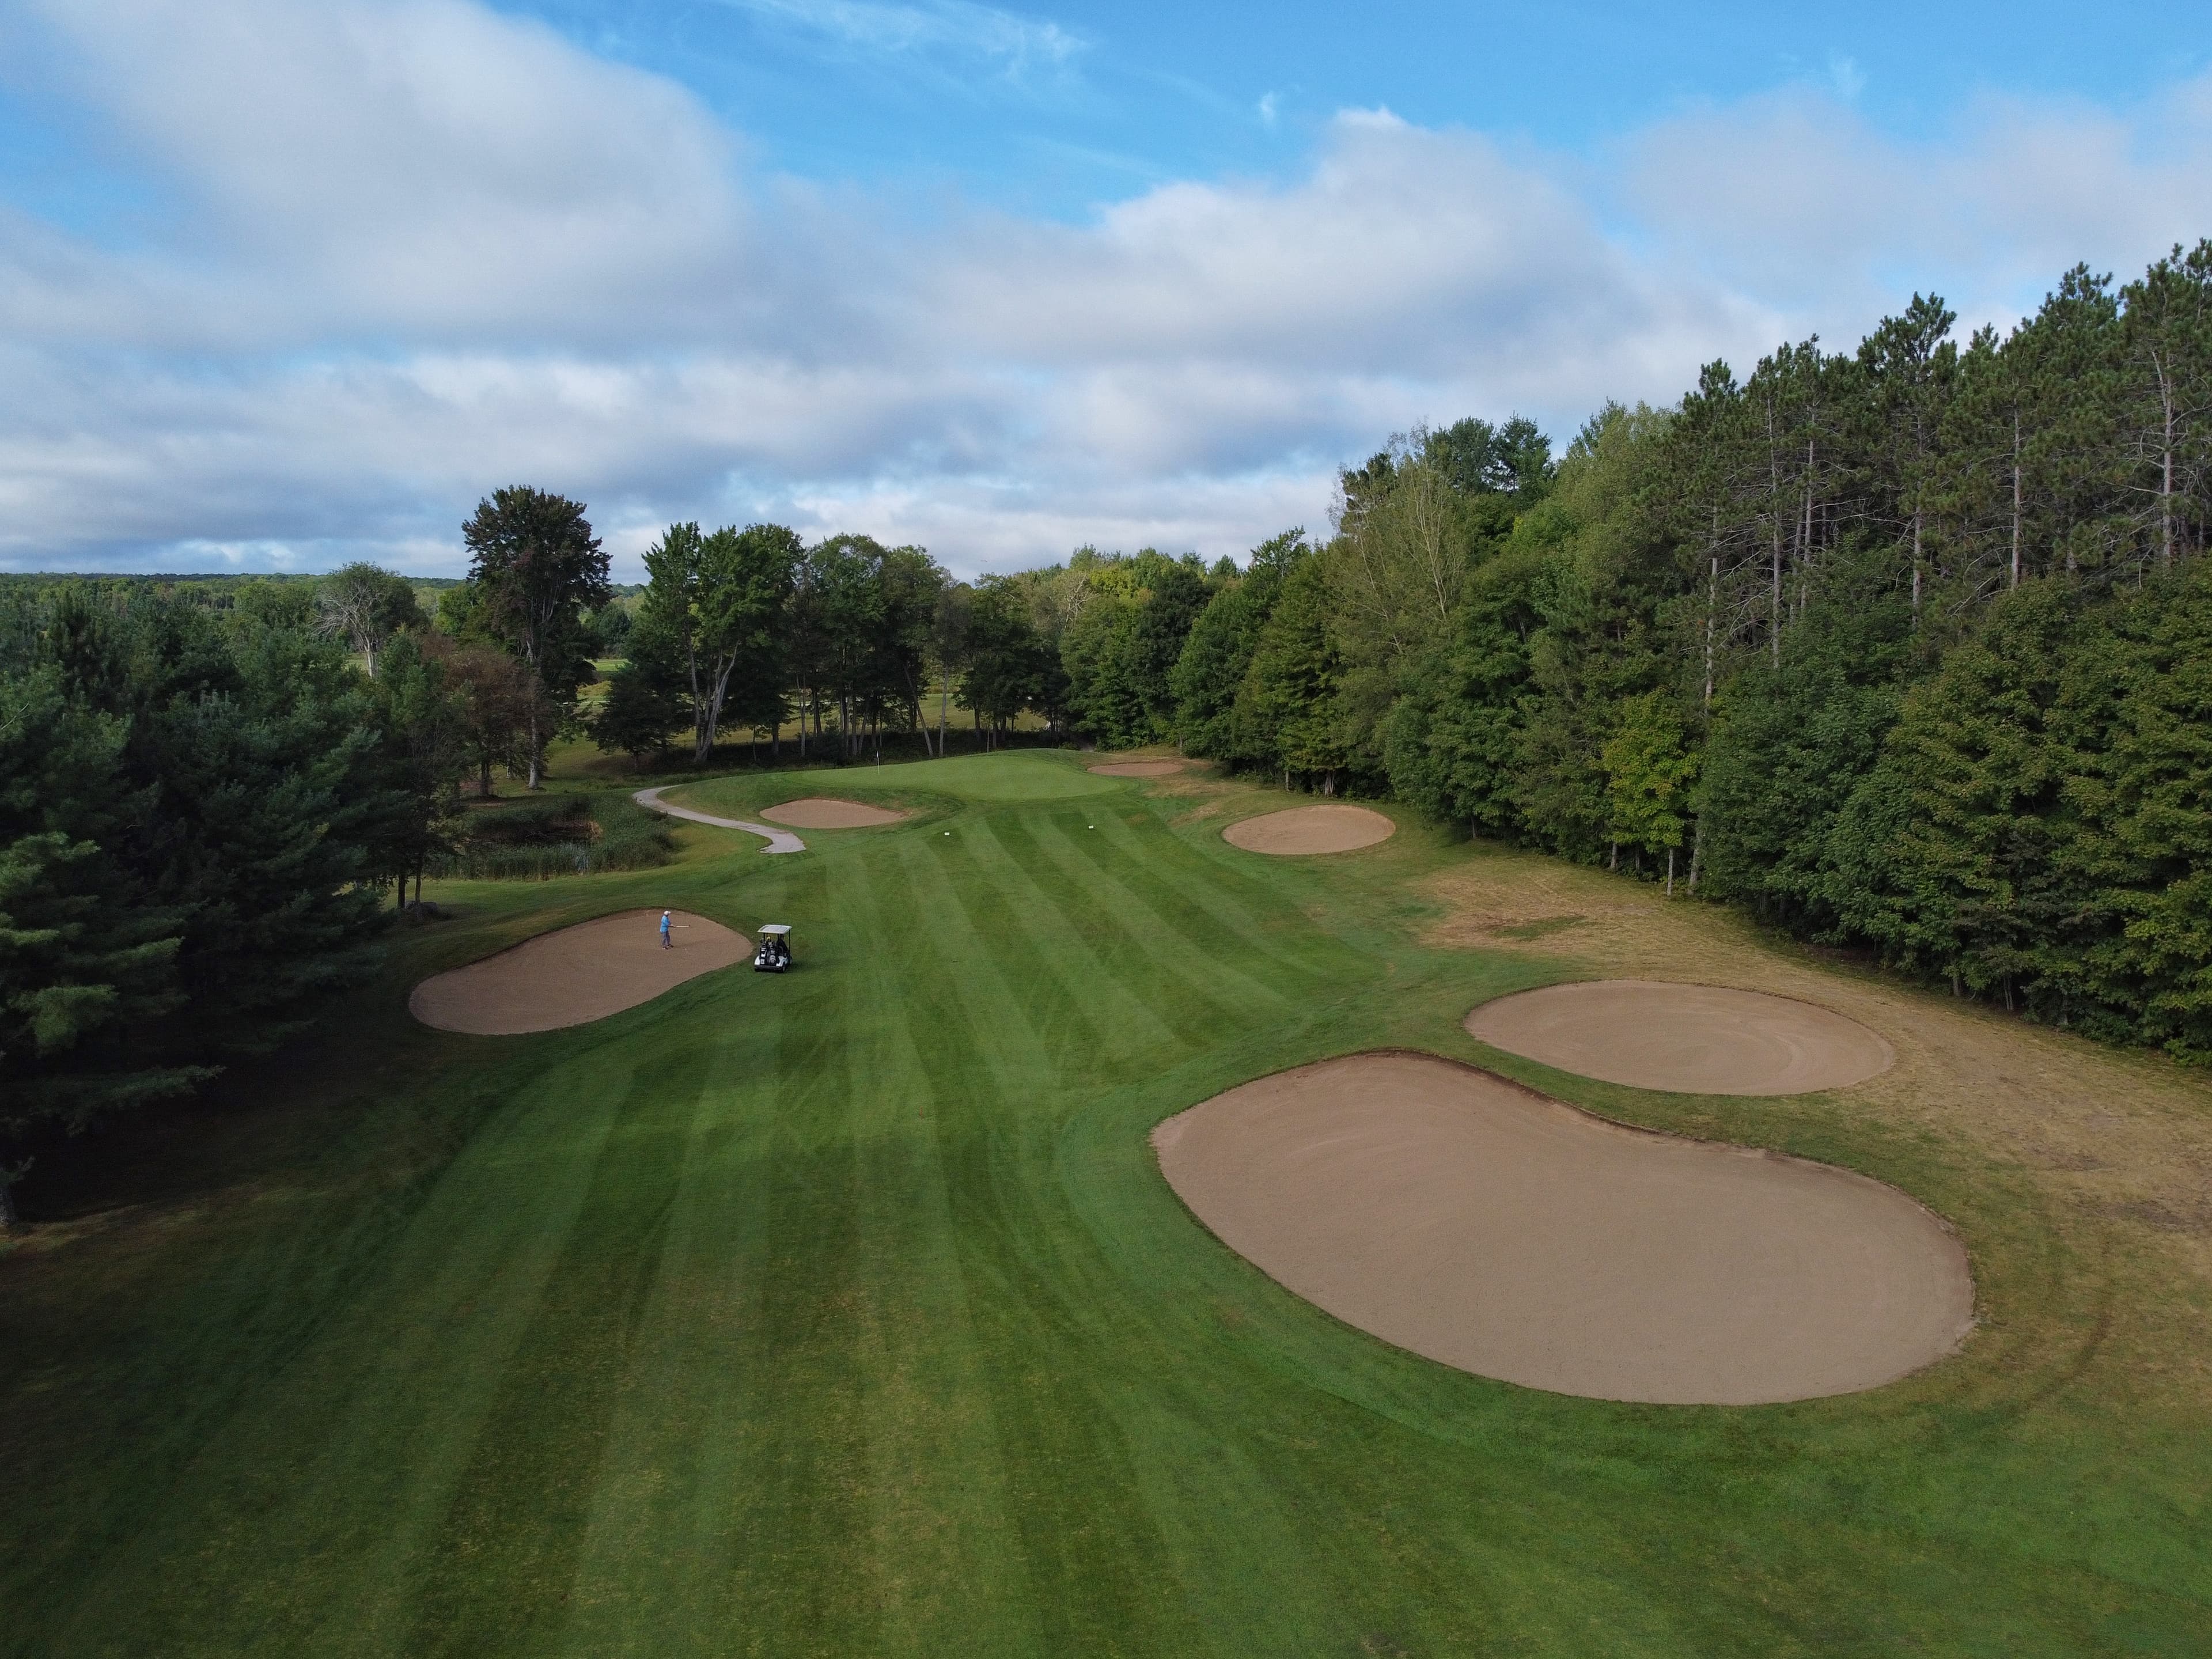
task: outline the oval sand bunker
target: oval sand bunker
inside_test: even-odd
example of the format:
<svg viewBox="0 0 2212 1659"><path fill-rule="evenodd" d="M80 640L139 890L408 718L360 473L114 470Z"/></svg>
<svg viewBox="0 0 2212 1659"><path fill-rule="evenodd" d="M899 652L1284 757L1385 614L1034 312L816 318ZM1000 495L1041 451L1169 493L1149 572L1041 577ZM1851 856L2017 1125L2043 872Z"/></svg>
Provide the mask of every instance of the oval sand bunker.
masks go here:
<svg viewBox="0 0 2212 1659"><path fill-rule="evenodd" d="M1361 807L1337 805L1290 809L1242 820L1224 829L1224 840L1243 849L1276 855L1301 855L1343 852L1376 844L1394 835L1396 825L1389 817Z"/></svg>
<svg viewBox="0 0 2212 1659"><path fill-rule="evenodd" d="M745 936L692 912L673 912L672 949L661 949L658 931L659 911L636 909L540 935L511 949L420 981L410 996L409 1009L421 1022L441 1029L477 1035L512 1035L562 1028L596 1020L652 1000L689 979L744 960L752 949Z"/></svg>
<svg viewBox="0 0 2212 1659"><path fill-rule="evenodd" d="M1752 1404L1845 1394L1891 1382L1950 1352L1972 1326L1972 1286L1963 1249L1935 1215L1891 1188L1831 1166L1626 1129L1449 1061L1393 1053L1331 1060L1244 1085L1165 1121L1153 1133L1164 1174L1188 1205L1224 1243L1297 1295L1381 1339L1454 1367L1534 1388L1596 1398L1662 1403Z"/></svg>
<svg viewBox="0 0 2212 1659"><path fill-rule="evenodd" d="M1092 774L1103 776L1147 779L1176 775L1186 769L1185 763L1178 760L1159 759L1118 762L1091 766L1087 769Z"/></svg>
<svg viewBox="0 0 2212 1659"><path fill-rule="evenodd" d="M1492 1046L1585 1077L1659 1091L1720 1095L1778 1096L1847 1086L1887 1071L1895 1054L1885 1040L1855 1021L1811 1004L1759 993L1691 984L1638 981L1599 981L1559 985L1506 997L1477 1006L1464 1021L1468 1032Z"/></svg>
<svg viewBox="0 0 2212 1659"><path fill-rule="evenodd" d="M766 820L796 828L823 830L876 826L903 821L906 813L830 798L802 798L763 810L761 815Z"/></svg>

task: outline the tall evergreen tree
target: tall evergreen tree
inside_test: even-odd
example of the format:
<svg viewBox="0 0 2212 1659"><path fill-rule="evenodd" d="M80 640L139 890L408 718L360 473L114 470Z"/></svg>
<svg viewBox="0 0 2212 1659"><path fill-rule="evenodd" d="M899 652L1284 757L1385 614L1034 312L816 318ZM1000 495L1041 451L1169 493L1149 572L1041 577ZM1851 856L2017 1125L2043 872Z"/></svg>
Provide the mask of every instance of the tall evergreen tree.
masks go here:
<svg viewBox="0 0 2212 1659"><path fill-rule="evenodd" d="M2178 558L2201 547L2212 511L2212 238L2186 253L2179 245L2123 292L2124 319L2121 332L2123 442L2128 453L2130 489L2139 501L2152 556L2160 570L2171 570Z"/></svg>
<svg viewBox="0 0 2212 1659"><path fill-rule="evenodd" d="M1325 793L1333 793L1352 759L1340 699L1342 666L1329 627L1328 588L1319 559L1304 561L1288 574L1276 604L1260 635L1235 710L1233 738L1239 759L1282 774L1286 785L1293 777L1320 778Z"/></svg>
<svg viewBox="0 0 2212 1659"><path fill-rule="evenodd" d="M1176 713L1175 734L1188 754L1212 758L1230 758L1233 753L1232 720L1235 700L1288 573L1312 556L1303 527L1279 534L1253 550L1247 570L1222 580L1191 625L1168 682Z"/></svg>
<svg viewBox="0 0 2212 1659"><path fill-rule="evenodd" d="M1857 364L1868 384L1875 510L1892 527L1903 554L1913 615L1919 621L1930 570L1929 531L1939 487L1939 438L1956 380L1958 350L1948 337L1956 316L1936 296L1916 295L1904 315L1885 319L1860 347Z"/></svg>
<svg viewBox="0 0 2212 1659"><path fill-rule="evenodd" d="M0 674L0 1138L50 1123L76 1130L126 1107L181 1092L208 1074L205 1067L169 1060L134 1039L185 1006L176 958L184 941L181 915L152 898L117 849L131 819L153 811L154 791L134 784L125 761L126 722L68 696L59 669L46 664Z"/></svg>

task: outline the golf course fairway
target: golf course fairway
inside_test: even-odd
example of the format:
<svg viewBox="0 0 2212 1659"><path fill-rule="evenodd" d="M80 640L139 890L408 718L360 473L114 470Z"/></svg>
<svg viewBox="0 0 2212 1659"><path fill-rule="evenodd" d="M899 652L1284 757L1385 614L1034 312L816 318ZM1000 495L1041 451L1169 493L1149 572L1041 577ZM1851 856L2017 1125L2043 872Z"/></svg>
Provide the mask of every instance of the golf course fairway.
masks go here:
<svg viewBox="0 0 2212 1659"><path fill-rule="evenodd" d="M79 1212L44 1218L0 1258L0 1655L1655 1655L2191 1653L2212 1629L2212 1226L2188 1173L2212 1166L2205 1074L2038 1029L1764 942L1741 918L1597 872L1459 841L1394 805L1396 835L1352 859L1258 859L1222 841L1223 822L1305 800L1214 776L1099 777L1074 753L1018 751L949 761L738 776L671 787L672 799L726 817L817 795L907 813L903 822L765 858L755 836L680 823L674 866L544 882L432 884L459 919L395 933L382 977L308 1037L148 1129ZM1977 1327L1958 1352L1886 1388L1794 1404L1730 1407L1617 1404L1496 1382L1386 1345L1303 1301L1215 1239L1164 1181L1149 1136L1164 1120L1249 1080L1333 1056L1396 1048L1474 1064L1610 1119L1829 1163L1890 1184L1954 1226L1972 1261ZM1471 1006L1549 983L1590 978L1696 980L1816 1000L1882 1036L1897 1064L1863 1084L1782 1098L1662 1094L1579 1078L1485 1046L1462 1026ZM708 973L589 1025L492 1040L427 1029L406 1012L416 983L559 927L669 908L740 930L790 922L795 971Z"/></svg>

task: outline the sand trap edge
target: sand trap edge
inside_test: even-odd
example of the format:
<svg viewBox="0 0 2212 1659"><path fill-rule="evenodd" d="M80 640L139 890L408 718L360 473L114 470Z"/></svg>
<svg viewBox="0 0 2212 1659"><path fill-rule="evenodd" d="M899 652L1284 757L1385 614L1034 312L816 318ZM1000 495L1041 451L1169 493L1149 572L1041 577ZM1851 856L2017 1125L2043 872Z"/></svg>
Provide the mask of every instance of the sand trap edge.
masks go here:
<svg viewBox="0 0 2212 1659"><path fill-rule="evenodd" d="M801 797L759 810L762 819L791 828L821 830L884 827L907 821L915 815L908 811L873 805L841 798ZM794 807L807 809L792 817L787 810Z"/></svg>
<svg viewBox="0 0 2212 1659"><path fill-rule="evenodd" d="M1503 1052L1572 1076L1656 1092L1751 1098L1783 1098L1856 1086L1886 1073L1898 1063L1895 1048L1882 1034L1863 1022L1811 999L1782 993L1696 981L1607 978L1565 981L1506 994L1476 1005L1461 1019L1462 1029L1476 1040ZM1636 1069L1626 1063L1595 1072L1566 1058L1548 1056L1511 1046L1475 1029L1480 1016L1522 999L1625 987L1638 987L1744 997L1792 1006L1846 1025L1879 1049L1879 1062L1869 1069L1843 1072L1828 1079L1772 1087L1753 1087L1706 1079L1693 1084L1679 1080L1655 1081L1648 1069L1641 1076L1627 1075Z"/></svg>
<svg viewBox="0 0 2212 1659"><path fill-rule="evenodd" d="M496 975L499 965L525 951L546 951L550 943L588 929L602 928L632 919L655 924L660 910L647 906L612 912L542 932L476 959L425 976L409 989L409 1015L425 1028L468 1036L525 1036L576 1028L641 1006L691 981L746 961L753 945L748 935L696 913L677 909L672 913L680 927L698 923L716 931L712 960L671 978L665 972L669 953L659 950L656 926L646 925L636 929L641 945L623 934L628 950L653 963L655 988L632 1000L607 1006L593 1001L574 1018L457 1024L433 1018L425 1012L425 992L434 986L489 971ZM589 964L593 979L603 979L608 961L604 956Z"/></svg>
<svg viewBox="0 0 2212 1659"><path fill-rule="evenodd" d="M1948 1218L1902 1188L1856 1169L1778 1150L1711 1139L1626 1121L1559 1097L1468 1060L1409 1047L1396 1045L1341 1052L1285 1066L1233 1083L1156 1121L1146 1133L1155 1173L1188 1218L1224 1249L1319 1316L1363 1337L1423 1361L1503 1386L1609 1404L1711 1410L1742 1409L1746 1405L1788 1406L1874 1392L1905 1381L1961 1354L1984 1322L1981 1285L1962 1235ZM1605 1130L1664 1144L1806 1167L1821 1176L1869 1186L1918 1212L1954 1247L1964 1281L1966 1313L1949 1345L1887 1376L1839 1391L1790 1395L1747 1402L1657 1401L1579 1393L1503 1378L1419 1352L1330 1310L1293 1287L1222 1237L1168 1176L1160 1154L1180 1136L1179 1121L1237 1090L1323 1066L1391 1057L1437 1064L1504 1089L1550 1109L1565 1111Z"/></svg>
<svg viewBox="0 0 2212 1659"><path fill-rule="evenodd" d="M1285 808L1241 818L1224 827L1220 833L1224 842L1242 850L1273 857L1327 856L1334 854L1364 850L1392 839L1399 825L1386 814L1350 803L1332 803ZM1306 825L1350 822L1355 818L1372 821L1384 826L1380 833L1358 840L1318 847L1258 845L1267 838L1267 824L1284 830L1294 828L1283 820L1298 818Z"/></svg>

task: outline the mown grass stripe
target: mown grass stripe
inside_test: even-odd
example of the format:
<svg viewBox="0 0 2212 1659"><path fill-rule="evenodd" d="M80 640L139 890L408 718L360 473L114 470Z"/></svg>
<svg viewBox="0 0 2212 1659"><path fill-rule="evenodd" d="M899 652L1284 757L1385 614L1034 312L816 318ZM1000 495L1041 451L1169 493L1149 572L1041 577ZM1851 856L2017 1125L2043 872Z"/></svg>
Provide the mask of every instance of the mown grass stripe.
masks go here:
<svg viewBox="0 0 2212 1659"><path fill-rule="evenodd" d="M622 1116L600 1147L586 1199L569 1226L562 1255L478 1435L430 1553L434 1565L419 1599L409 1646L424 1653L477 1653L496 1641L544 1644L558 1633L623 1382L635 1358L640 1324L659 1270L682 1164L681 1097L663 1090ZM526 1607L492 1587L516 1583L532 1587ZM539 1501L520 1511L512 1500L517 1489L537 1492Z"/></svg>
<svg viewBox="0 0 2212 1659"><path fill-rule="evenodd" d="M758 1177L775 1138L765 1086L786 1012L781 998L756 993L748 978L722 1008L696 1015L665 1037L672 1046L696 1047L707 1062L695 1088L667 1238L635 1364L624 1381L617 1424L598 1476L588 1537L575 1574L560 1647L569 1654L659 1653L677 1648L719 1615L725 1582L743 1547L744 1518L753 1500L736 1475L744 1405L728 1387L755 1338L750 1314L767 1248ZM661 1563L651 1595L641 1594L633 1567L639 1548L656 1548Z"/></svg>
<svg viewBox="0 0 2212 1659"><path fill-rule="evenodd" d="M1097 1054L1103 1026L1125 1021L1134 1010L1133 1002L1101 978L1054 906L1021 878L987 822L978 823L931 848L973 936L992 939L995 949L954 969L956 972L996 976L1007 989L1009 1001L1039 1041L1039 1051L1054 1068Z"/></svg>
<svg viewBox="0 0 2212 1659"><path fill-rule="evenodd" d="M1063 863L1045 846L1045 838L1096 834L1082 814L1054 814L997 825L1000 842L1039 893L1048 894L1105 974L1145 1006L1182 1048L1198 1047L1220 1030L1228 1018L1228 1008L1212 995L1200 964L1191 963L1188 946L1164 928L1142 929L1117 910L1096 887L1097 872Z"/></svg>
<svg viewBox="0 0 2212 1659"><path fill-rule="evenodd" d="M1209 856L1167 821L1178 802L1169 797L1146 801L1136 810L1096 821L1103 836L1124 849L1136 865L1138 883L1154 882L1174 896L1170 907L1192 937L1213 958L1251 963L1252 971L1283 975L1285 988L1305 977L1326 977L1334 939L1300 908L1286 902L1283 890L1261 885L1239 892L1218 860Z"/></svg>
<svg viewBox="0 0 2212 1659"><path fill-rule="evenodd" d="M1174 1566L1134 1486L1127 1444L1096 1386L1096 1355L1068 1308L1056 1261L1065 1223L1048 1172L1054 1139L1049 1124L1006 1096L971 1021L954 1021L936 1028L933 1043L945 1064L934 1110L949 1213L957 1232L963 1280L986 1293L973 1297L973 1328L985 1361L974 1372L987 1394L1012 1510L1005 1533L1022 1565L1027 1603L1046 1652L1157 1652L1188 1641L1171 1587Z"/></svg>
<svg viewBox="0 0 2212 1659"><path fill-rule="evenodd" d="M876 1042L880 1060L920 1086L899 1092L893 1121L860 1149L872 1202L864 1218L878 1279L862 1334L878 1385L869 1398L873 1592L885 1612L882 1650L923 1655L1030 1645L1037 1638L1033 1589L1012 1567L1019 1559L1018 1531L988 1374L994 1358L979 1340L949 1196L946 1156L959 1157L982 1130L972 1115L975 1097L935 1088L947 1041L991 1029L1016 1048L1014 1074L1032 1073L1042 1061L998 981L966 979L946 971L963 945L964 924L939 884L923 879L936 860L911 841L868 849L852 885L873 907L878 937L896 943L872 962L863 990L885 1013ZM1001 1060L977 1047L968 1079L998 1078Z"/></svg>
<svg viewBox="0 0 2212 1659"><path fill-rule="evenodd" d="M1100 902L1118 919L1141 914L1150 923L1127 930L1157 956L1242 1006L1255 1000L1285 1007L1298 1003L1325 977L1301 959L1306 952L1278 951L1222 924L1198 896L1208 884L1194 866L1164 874L1160 864L1173 862L1173 838L1109 823L1076 834L1072 826L1055 820L1056 836L1040 842L1073 882L1105 888Z"/></svg>
<svg viewBox="0 0 2212 1659"><path fill-rule="evenodd" d="M1574 964L1425 945L1433 878L1488 878L1489 860L1411 826L1376 852L1307 862L1255 858L1128 791L1090 794L1071 757L993 757L988 800L784 860L707 851L659 871L534 886L471 885L460 921L395 935L393 968L310 1062L256 1074L286 1099L193 1118L169 1146L224 1145L176 1210L5 1260L0 1450L19 1478L0 1516L0 1654L404 1653L432 1599L488 1653L1685 1654L2193 1652L2212 1605L2197 1512L2212 1470L2201 1421L2202 1285L2080 1200L2106 1173L2051 1175L1893 1097L1733 1103L1644 1097L1553 1079L1576 1100L1665 1127L1731 1135L1877 1169L1944 1206L1972 1241L1993 1317L1959 1361L1863 1397L1735 1413L1626 1407L1517 1391L1413 1358L1328 1319L1218 1244L1161 1183L1145 1137L1161 1115L1256 1073L1376 1041L1470 1052L1456 1024L1471 1000ZM558 917L661 903L799 927L799 973L702 980L594 1028L488 1044L417 1031L403 1013L410 978ZM2030 1034L2037 1063L2113 1086L2127 1133L2192 1097L2130 1090L2151 1075ZM1197 978L1212 1009L1208 1030L1172 1029L1143 995ZM467 1562L439 1550L465 1498L489 1528ZM1887 991L1889 1012L1927 1032L1967 1028ZM1663 942L1702 939L1680 905L1650 922ZM581 1380L568 1374L595 1342L617 1362ZM1099 906L1145 946L1100 934ZM759 786L833 793L817 775Z"/></svg>
<svg viewBox="0 0 2212 1659"><path fill-rule="evenodd" d="M546 1152L552 1101L523 1099L491 1118L385 1249L361 1259L362 1270L296 1358L264 1376L162 1504L152 1524L106 1565L139 1590L82 1600L65 1650L101 1652L118 1624L141 1631L125 1647L137 1651L151 1620L156 1650L289 1651L331 1629L398 1643L412 1615L404 1568L419 1562L556 1275L569 1221L588 1198L588 1181L542 1163L526 1182L516 1173ZM603 1148L627 1066L603 1070L613 1087L605 1109L585 1110L561 1133ZM252 1591L225 1590L203 1571L206 1559L242 1552L257 1567ZM324 1570L332 1555L358 1559L372 1569L332 1581ZM360 1494L359 1504L332 1505L332 1491Z"/></svg>

